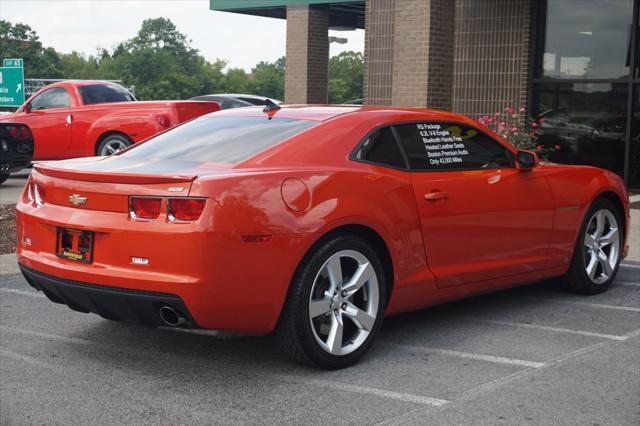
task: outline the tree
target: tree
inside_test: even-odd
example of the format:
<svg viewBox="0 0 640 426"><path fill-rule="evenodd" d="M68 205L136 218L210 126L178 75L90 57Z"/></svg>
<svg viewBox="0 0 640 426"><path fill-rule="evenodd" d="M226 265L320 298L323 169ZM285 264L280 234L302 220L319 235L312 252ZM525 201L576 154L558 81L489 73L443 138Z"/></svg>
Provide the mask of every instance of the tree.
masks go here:
<svg viewBox="0 0 640 426"><path fill-rule="evenodd" d="M232 68L227 71L223 79L221 88L223 92L230 93L246 93L248 88L248 77L246 73L243 69L239 68Z"/></svg>
<svg viewBox="0 0 640 426"><path fill-rule="evenodd" d="M37 33L29 26L21 23L12 24L8 21L0 20L0 51L3 58L22 58L24 62L25 78L62 78L63 74L61 70L61 62L59 54L52 48L44 48L39 40Z"/></svg>
<svg viewBox="0 0 640 426"><path fill-rule="evenodd" d="M170 20L162 17L144 20L136 36L118 45L111 56L106 58L105 76L122 79L125 85L136 87L136 94L139 99L184 99L202 94L212 89L212 84L206 78L216 76L216 66L211 67L198 51L190 46L190 41L185 34L179 32Z"/></svg>
<svg viewBox="0 0 640 426"><path fill-rule="evenodd" d="M61 72L64 78L75 79L97 79L101 78L101 74L100 63L97 57L93 56L86 56L81 53L73 51L71 54L60 54L61 67L60 65Z"/></svg>
<svg viewBox="0 0 640 426"><path fill-rule="evenodd" d="M363 82L364 62L363 55L361 52L347 51L330 58L329 65L329 80L328 84L329 92L329 103L342 103L351 100L363 98Z"/></svg>
<svg viewBox="0 0 640 426"><path fill-rule="evenodd" d="M257 64L252 70L252 76L248 83L248 88L251 93L270 98L280 100L284 98L284 56L273 63L262 61Z"/></svg>

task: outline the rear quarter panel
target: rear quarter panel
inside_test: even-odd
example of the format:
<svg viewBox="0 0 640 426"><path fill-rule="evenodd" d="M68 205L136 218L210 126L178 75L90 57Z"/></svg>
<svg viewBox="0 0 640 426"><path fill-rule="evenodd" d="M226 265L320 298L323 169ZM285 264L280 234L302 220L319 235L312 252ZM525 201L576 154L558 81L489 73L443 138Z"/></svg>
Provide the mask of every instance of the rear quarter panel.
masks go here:
<svg viewBox="0 0 640 426"><path fill-rule="evenodd" d="M301 243L283 262L287 265L279 274L269 276L283 301L293 272L307 251L324 235L339 227L347 225L360 225L372 229L384 240L389 251L394 271L394 294L409 294L413 291L423 293L434 280L427 267L416 203L409 173L349 160L349 153L375 124L359 122L352 125L343 121L334 123L325 123L268 150L235 169L237 173L231 176L201 177L194 182L190 195L213 197L229 215L239 235L288 235L302 238ZM296 212L285 204L282 193L283 182L290 178L301 181L308 190L308 205ZM393 297L389 310L394 310ZM406 301L400 304L406 307Z"/></svg>
<svg viewBox="0 0 640 426"><path fill-rule="evenodd" d="M138 142L156 133L161 130L154 119L154 115L163 110L159 109L150 109L139 111L122 111L94 110L88 107L84 107L74 112L73 142L72 148L78 155L87 156L95 155L96 145L101 136L109 132L119 132L125 134L134 142Z"/></svg>

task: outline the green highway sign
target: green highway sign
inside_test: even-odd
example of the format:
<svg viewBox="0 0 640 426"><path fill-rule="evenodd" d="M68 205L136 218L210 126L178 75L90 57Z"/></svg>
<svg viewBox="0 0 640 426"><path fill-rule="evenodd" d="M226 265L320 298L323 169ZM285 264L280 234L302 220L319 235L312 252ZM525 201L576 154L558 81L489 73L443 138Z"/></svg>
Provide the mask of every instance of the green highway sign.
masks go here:
<svg viewBox="0 0 640 426"><path fill-rule="evenodd" d="M19 107L25 102L24 86L23 59L3 59L3 67L0 67L0 106L11 107Z"/></svg>
<svg viewBox="0 0 640 426"><path fill-rule="evenodd" d="M16 67L23 68L23 59L4 59L3 62L3 67Z"/></svg>

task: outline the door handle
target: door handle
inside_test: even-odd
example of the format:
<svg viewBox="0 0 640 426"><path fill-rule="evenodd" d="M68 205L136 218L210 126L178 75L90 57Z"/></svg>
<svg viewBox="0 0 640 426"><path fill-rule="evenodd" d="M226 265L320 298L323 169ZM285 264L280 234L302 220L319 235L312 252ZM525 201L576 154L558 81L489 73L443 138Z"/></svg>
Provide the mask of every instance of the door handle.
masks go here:
<svg viewBox="0 0 640 426"><path fill-rule="evenodd" d="M66 118L66 123L67 125L71 125L72 121L72 117L73 118L71 114L68 114Z"/></svg>
<svg viewBox="0 0 640 426"><path fill-rule="evenodd" d="M445 200L448 198L448 194L445 192L437 190L434 190L424 195L426 201L430 201Z"/></svg>

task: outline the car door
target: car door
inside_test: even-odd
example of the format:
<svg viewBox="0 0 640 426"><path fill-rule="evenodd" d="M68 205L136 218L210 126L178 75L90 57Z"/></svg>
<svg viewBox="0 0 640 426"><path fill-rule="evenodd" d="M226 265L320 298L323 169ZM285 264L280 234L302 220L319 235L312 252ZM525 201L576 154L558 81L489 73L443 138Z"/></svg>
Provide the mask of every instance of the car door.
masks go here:
<svg viewBox="0 0 640 426"><path fill-rule="evenodd" d="M70 98L66 89L62 87L54 87L40 93L30 101L31 111L26 111L24 107L16 116L16 120L29 126L32 132L35 146L34 155L34 160L51 160L67 158L66 154L71 142L71 131Z"/></svg>
<svg viewBox="0 0 640 426"><path fill-rule="evenodd" d="M396 125L395 129L410 163L413 186L420 216L424 243L429 266L436 277L439 288L486 281L525 273L544 268L547 261L553 218L553 200L547 180L538 169L522 170L515 168L513 154L507 148L476 128L456 123L424 122Z"/></svg>

